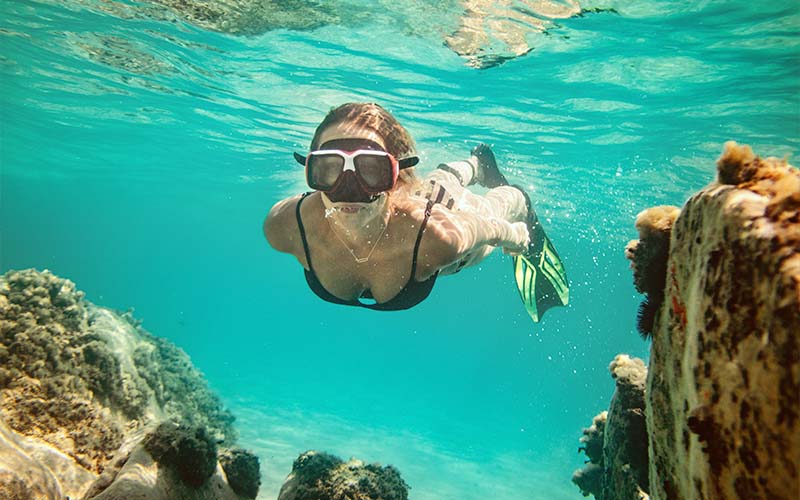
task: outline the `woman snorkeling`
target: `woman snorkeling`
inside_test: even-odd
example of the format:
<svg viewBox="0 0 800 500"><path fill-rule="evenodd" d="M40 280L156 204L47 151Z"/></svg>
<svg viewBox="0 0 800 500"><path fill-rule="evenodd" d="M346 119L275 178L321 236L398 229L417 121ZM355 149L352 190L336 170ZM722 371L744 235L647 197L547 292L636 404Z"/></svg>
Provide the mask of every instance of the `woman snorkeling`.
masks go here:
<svg viewBox="0 0 800 500"><path fill-rule="evenodd" d="M295 256L304 268L308 286L321 298L330 302L379 310L400 310L413 307L429 295L438 276L453 273L479 262L498 246L511 254L521 254L530 249L529 200L521 189L510 186L499 170L489 146L481 145L474 149L469 160L443 164L423 181L416 178L413 167L418 163L411 135L387 110L374 103L348 103L331 110L317 128L306 156L295 153L296 160L305 166L307 183L314 191L282 200L271 209L264 223L265 235L272 248ZM491 189L484 195L473 194L466 187L476 183Z"/></svg>

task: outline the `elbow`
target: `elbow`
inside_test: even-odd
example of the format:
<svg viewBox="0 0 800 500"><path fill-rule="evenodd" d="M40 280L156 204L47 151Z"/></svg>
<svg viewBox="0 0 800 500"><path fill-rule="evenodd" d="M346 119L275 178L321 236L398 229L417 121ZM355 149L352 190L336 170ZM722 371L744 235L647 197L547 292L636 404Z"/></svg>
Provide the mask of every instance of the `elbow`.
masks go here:
<svg viewBox="0 0 800 500"><path fill-rule="evenodd" d="M274 207L265 218L263 224L263 233L266 240L269 245L276 250L284 252L286 251L284 242L285 238L284 230L279 222L279 218L276 215Z"/></svg>
<svg viewBox="0 0 800 500"><path fill-rule="evenodd" d="M280 244L281 239L280 236L275 219L270 213L265 219L263 223L263 230L264 236L268 244L274 249L279 251L283 251Z"/></svg>

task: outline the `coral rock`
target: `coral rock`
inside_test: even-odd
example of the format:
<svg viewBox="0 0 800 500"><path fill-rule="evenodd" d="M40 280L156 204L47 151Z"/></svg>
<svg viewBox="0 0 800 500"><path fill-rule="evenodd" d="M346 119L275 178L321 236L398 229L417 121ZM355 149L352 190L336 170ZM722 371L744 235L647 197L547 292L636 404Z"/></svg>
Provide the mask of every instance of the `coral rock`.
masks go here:
<svg viewBox="0 0 800 500"><path fill-rule="evenodd" d="M408 500L408 487L393 466L382 467L377 464L367 464L355 459L345 462L335 456L322 452L308 451L295 460L292 471L281 488L278 500Z"/></svg>
<svg viewBox="0 0 800 500"><path fill-rule="evenodd" d="M219 456L220 463L225 472L228 483L236 493L247 498L253 499L257 496L260 484L260 469L258 457L248 451L236 448L225 450Z"/></svg>
<svg viewBox="0 0 800 500"><path fill-rule="evenodd" d="M591 463L573 474L572 480L581 490L583 496L594 495L597 500L641 500L649 498L647 438L645 419L645 385L647 377L647 369L642 360L621 353L608 365L612 376L617 384L609 409L595 416L592 426L583 430L583 436L580 440L583 445L579 450L585 452Z"/></svg>
<svg viewBox="0 0 800 500"><path fill-rule="evenodd" d="M118 490L121 471L132 467L129 457L146 430L164 418L179 420L193 427L195 440L179 440L177 458L187 470L177 469L193 487L202 481L193 473L199 471L204 482L217 468L216 441L234 444L233 417L223 407L184 353L168 342L146 333L129 313L121 314L90 304L73 283L45 271L10 271L0 278L0 498L92 498L110 488ZM148 482L140 482L137 491L131 486L135 473L127 477L124 498L150 498Z"/></svg>
<svg viewBox="0 0 800 500"><path fill-rule="evenodd" d="M604 433L608 412L604 411L594 417L591 427L583 429L583 436L579 439L582 445L578 451L583 451L589 459L589 464L582 469L575 471L572 477L572 482L578 486L584 496L593 495L597 498L602 498L602 483L604 472L604 457L603 453Z"/></svg>
<svg viewBox="0 0 800 500"><path fill-rule="evenodd" d="M194 427L176 424L171 422L164 422L144 438L142 444L151 456L163 467L174 469L183 482L189 486L194 487L201 487L213 473L217 464L217 449L216 444L207 433L204 427Z"/></svg>
<svg viewBox="0 0 800 500"><path fill-rule="evenodd" d="M649 438L651 495L655 498L761 499L792 498L800 489L800 336L800 172L782 160L757 157L749 147L728 143L718 163L719 183L713 183L690 198L675 221L671 236L664 303L656 317L647 386L647 419Z"/></svg>
<svg viewBox="0 0 800 500"><path fill-rule="evenodd" d="M603 460L605 471L603 479L603 498L610 499L638 500L646 497L649 490L648 479L648 466L647 435L645 419L645 387L647 375L647 369L642 360L621 353L611 362L609 369L616 382L616 389L610 405L604 433Z"/></svg>
<svg viewBox="0 0 800 500"><path fill-rule="evenodd" d="M178 476L178 471L171 467L167 468L162 468L143 446L139 445L132 451L122 467L116 474L113 483L96 496L86 497L90 500L240 500L240 498L225 481L225 477L221 467L217 465L212 471L211 477L206 478L202 486L191 486Z"/></svg>
<svg viewBox="0 0 800 500"><path fill-rule="evenodd" d="M630 241L625 249L625 255L631 262L631 267L634 273L634 285L639 292L648 295L639 310L638 329L643 336L648 337L652 332L656 313L663 301L666 276L666 266L669 249L669 243L672 227L680 211L677 207L669 206L661 206L645 210L638 214L635 225L639 233L639 239Z"/></svg>

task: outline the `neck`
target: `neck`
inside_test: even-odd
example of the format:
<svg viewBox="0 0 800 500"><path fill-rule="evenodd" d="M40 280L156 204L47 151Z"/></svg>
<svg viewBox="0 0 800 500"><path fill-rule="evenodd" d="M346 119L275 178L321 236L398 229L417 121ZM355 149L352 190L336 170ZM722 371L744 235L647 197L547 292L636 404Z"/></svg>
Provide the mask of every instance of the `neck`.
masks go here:
<svg viewBox="0 0 800 500"><path fill-rule="evenodd" d="M322 200L325 207L325 217L328 221L333 231L355 249L364 246L372 246L384 232L389 218L388 196L384 194L380 195L378 199L370 203L333 202L322 192Z"/></svg>

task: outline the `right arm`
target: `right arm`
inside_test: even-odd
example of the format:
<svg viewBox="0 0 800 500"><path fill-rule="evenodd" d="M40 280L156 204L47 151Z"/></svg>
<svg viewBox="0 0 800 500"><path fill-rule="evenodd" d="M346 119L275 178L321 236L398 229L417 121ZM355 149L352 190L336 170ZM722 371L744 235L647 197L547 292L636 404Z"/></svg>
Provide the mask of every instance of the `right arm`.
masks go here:
<svg viewBox="0 0 800 500"><path fill-rule="evenodd" d="M298 195L280 201L273 206L266 218L263 225L263 230L268 243L276 250L281 252L293 254L304 263L304 252L296 216L296 209L298 201L302 195Z"/></svg>

